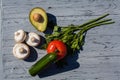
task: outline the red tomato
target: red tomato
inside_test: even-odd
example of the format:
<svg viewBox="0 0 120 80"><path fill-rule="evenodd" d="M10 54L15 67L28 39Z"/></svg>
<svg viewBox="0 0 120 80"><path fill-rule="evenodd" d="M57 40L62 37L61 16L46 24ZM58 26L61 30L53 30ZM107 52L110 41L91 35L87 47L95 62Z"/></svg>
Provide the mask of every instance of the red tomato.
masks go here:
<svg viewBox="0 0 120 80"><path fill-rule="evenodd" d="M57 40L54 40L52 41L48 44L47 51L48 54L54 52L58 53L57 54L57 60L59 60L63 58L64 58L67 53L67 49L65 44L61 41Z"/></svg>

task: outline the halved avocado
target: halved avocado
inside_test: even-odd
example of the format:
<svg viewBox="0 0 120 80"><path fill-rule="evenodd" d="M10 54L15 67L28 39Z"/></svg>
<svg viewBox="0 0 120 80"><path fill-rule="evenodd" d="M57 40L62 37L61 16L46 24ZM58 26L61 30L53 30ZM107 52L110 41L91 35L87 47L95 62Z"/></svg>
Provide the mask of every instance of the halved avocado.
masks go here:
<svg viewBox="0 0 120 80"><path fill-rule="evenodd" d="M30 12L29 17L29 19L31 23L38 31L43 32L45 31L47 26L48 20L47 15L44 9L39 7L37 7L33 8Z"/></svg>

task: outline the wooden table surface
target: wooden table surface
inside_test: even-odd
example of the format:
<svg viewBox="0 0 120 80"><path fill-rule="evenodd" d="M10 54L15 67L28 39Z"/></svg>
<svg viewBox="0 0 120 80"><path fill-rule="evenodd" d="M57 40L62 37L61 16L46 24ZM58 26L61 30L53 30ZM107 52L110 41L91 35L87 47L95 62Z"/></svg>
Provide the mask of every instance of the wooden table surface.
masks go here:
<svg viewBox="0 0 120 80"><path fill-rule="evenodd" d="M0 80L120 80L120 18L120 0L2 0L0 6L0 12L1 10L0 17ZM114 24L105 26L97 27L88 31L85 40L85 44L83 47L83 51L79 51L81 52L77 54L70 58L68 65L61 69L58 69L53 66L52 66L42 74L38 76L32 77L29 75L28 70L32 64L33 64L43 56L46 54L46 51L35 48L33 49L36 54L32 54L34 55L34 59L28 60L19 60L14 57L12 53L12 49L15 43L14 38L13 40L14 34L14 32L20 29L22 29L28 32L35 32L43 36L44 36L44 34L40 32L39 32L33 27L29 21L29 18L28 18L30 10L35 7L41 7L45 9L47 13L49 13L55 16L57 21L58 26L65 26L71 24L81 24L89 20L90 19L96 18L101 15L107 13L111 14L107 18L112 18L116 23Z"/></svg>

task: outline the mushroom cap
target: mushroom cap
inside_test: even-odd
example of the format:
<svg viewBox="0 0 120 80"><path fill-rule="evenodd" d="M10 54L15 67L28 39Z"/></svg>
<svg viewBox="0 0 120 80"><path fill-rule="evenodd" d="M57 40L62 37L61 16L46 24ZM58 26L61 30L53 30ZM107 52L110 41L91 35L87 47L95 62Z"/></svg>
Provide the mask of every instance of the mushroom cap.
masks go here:
<svg viewBox="0 0 120 80"><path fill-rule="evenodd" d="M27 40L26 38L26 43L30 46L38 46L40 42L40 36L37 34L33 32L30 32L28 35Z"/></svg>
<svg viewBox="0 0 120 80"><path fill-rule="evenodd" d="M30 50L28 46L26 44L22 43L16 43L13 48L13 54L16 58L21 59L25 59L29 56L30 52Z"/></svg>
<svg viewBox="0 0 120 80"><path fill-rule="evenodd" d="M17 42L24 42L24 39L25 41L27 34L26 36L26 32L22 30L19 30L15 32L14 35L14 40Z"/></svg>

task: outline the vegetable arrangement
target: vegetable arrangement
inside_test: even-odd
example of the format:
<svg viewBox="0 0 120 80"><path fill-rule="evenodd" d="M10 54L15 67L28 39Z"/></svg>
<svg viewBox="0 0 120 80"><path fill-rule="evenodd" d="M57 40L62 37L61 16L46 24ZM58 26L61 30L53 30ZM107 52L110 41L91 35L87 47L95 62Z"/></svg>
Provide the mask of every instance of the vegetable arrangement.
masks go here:
<svg viewBox="0 0 120 80"><path fill-rule="evenodd" d="M103 25L111 24L115 22L111 20L113 19L103 19L109 15L110 14L106 14L104 15L103 15L95 19L93 19L81 25L74 25L72 24L68 26L61 27L56 25L55 27L54 25L53 33L51 34L45 34L46 43L42 46L43 49L47 49L47 53L49 53L37 62L37 63L32 66L33 67L29 69L30 74L33 76L34 76L43 69L44 69L44 67L48 64L52 62L53 63L54 63L62 59L67 55L75 53L75 51L80 50L81 48L84 44L84 40L86 31L87 31L92 28ZM57 54L56 59L55 58L55 54L53 58L53 53ZM49 54L51 54L51 58L50 60L50 55ZM49 55L47 58L46 56L48 55ZM39 66L41 67L38 67Z"/></svg>
<svg viewBox="0 0 120 80"><path fill-rule="evenodd" d="M44 57L39 60L33 65L31 67L29 70L30 75L33 76L37 75L40 72L45 69L48 65L58 62L64 58L66 58L64 57L70 54L74 54L76 50L77 51L81 50L83 45L84 45L85 41L84 42L85 38L86 32L92 28L103 25L113 24L115 22L111 20L113 19L103 19L109 15L110 14L106 14L94 19L93 19L87 22L80 25L73 25L73 24L66 26L62 27L55 25L53 31L51 34L45 34L45 37L46 43L44 43L41 47L41 49L46 49L47 53ZM38 31L43 32L46 30L48 20L46 13L44 9L40 8L36 7L38 8L33 8L30 12L29 18L31 23ZM22 31L21 35L20 35L17 33L14 34L16 35L15 39L17 39L16 42L21 42L22 45L24 40L26 43L30 46L34 47L39 45L40 43L40 38L37 34L33 33L25 34L25 32L23 36L23 32L22 30L21 33ZM23 50L21 53L21 51L18 53L23 54ZM19 38L22 34L22 38ZM14 52L16 51L13 52L16 54L18 54ZM18 41L21 40L23 41ZM14 47L13 49L15 49Z"/></svg>

